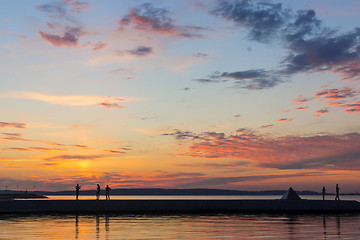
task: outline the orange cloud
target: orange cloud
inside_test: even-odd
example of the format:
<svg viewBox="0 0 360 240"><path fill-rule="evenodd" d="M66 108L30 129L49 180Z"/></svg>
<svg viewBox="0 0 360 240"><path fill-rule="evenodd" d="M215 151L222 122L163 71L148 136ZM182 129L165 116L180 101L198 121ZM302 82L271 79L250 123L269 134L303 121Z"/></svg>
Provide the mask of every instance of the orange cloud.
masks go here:
<svg viewBox="0 0 360 240"><path fill-rule="evenodd" d="M206 133L188 135L186 139L190 144L186 152L179 154L199 158L206 158L237 159L243 161L249 161L255 163L261 167L284 169L340 169L349 170L360 169L360 133L353 133L341 135L329 134L316 134L312 136L296 136L292 135L280 137L273 137L269 135L259 134L251 130L246 129L242 129L235 134L227 136L223 133ZM177 131L173 136L180 140L184 140L184 136L183 131ZM182 138L178 138L175 134L181 134Z"/></svg>
<svg viewBox="0 0 360 240"><path fill-rule="evenodd" d="M6 122L0 122L0 128L10 127L17 128L26 128L26 124L25 123L21 123L11 122L12 123Z"/></svg>
<svg viewBox="0 0 360 240"><path fill-rule="evenodd" d="M322 114L328 113L330 111L326 108L323 109L317 110L316 109L315 113Z"/></svg>
<svg viewBox="0 0 360 240"><path fill-rule="evenodd" d="M114 106L120 102L139 100L135 98L121 97L97 96L81 95L77 95L59 96L33 92L11 92L4 94L0 94L0 98L28 99L46 102L48 103L67 106L82 106L97 105L108 106L105 104L114 104Z"/></svg>
<svg viewBox="0 0 360 240"><path fill-rule="evenodd" d="M280 122L290 122L294 120L294 118L283 118L278 120Z"/></svg>

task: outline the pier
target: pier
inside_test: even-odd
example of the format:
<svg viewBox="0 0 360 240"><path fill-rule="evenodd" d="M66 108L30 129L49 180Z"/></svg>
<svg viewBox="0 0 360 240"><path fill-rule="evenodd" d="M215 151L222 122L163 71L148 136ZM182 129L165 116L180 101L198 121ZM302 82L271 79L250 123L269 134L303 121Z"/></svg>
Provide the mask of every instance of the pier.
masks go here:
<svg viewBox="0 0 360 240"><path fill-rule="evenodd" d="M271 213L325 213L360 212L360 202L356 201L312 200L108 200L110 201L102 200L31 200L0 200L0 214L23 213L117 213L204 213L217 213L221 212L234 213L238 212Z"/></svg>

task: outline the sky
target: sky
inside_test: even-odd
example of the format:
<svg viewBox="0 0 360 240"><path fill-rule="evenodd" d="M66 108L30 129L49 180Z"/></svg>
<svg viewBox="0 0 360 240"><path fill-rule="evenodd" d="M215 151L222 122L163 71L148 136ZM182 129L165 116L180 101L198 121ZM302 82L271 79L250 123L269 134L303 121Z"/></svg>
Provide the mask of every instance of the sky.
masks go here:
<svg viewBox="0 0 360 240"><path fill-rule="evenodd" d="M244 190L262 190L287 189L320 191L324 185L330 193L335 191L335 184L339 184L341 192L360 192L360 2L356 0L273 0L155 0L151 1L133 0L54 0L14 0L2 4L0 14L0 189L25 190L73 190L77 182L85 189L96 189L96 184L109 185L113 188L210 188Z"/></svg>

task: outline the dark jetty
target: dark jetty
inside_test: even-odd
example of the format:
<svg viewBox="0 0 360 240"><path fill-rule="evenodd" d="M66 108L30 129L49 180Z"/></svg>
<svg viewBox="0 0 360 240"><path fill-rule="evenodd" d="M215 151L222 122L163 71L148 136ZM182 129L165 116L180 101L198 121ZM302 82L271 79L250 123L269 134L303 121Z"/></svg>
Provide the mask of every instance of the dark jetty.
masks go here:
<svg viewBox="0 0 360 240"><path fill-rule="evenodd" d="M103 200L14 200L2 200L0 203L0 214L19 213L141 213L212 213L221 212L234 213L238 212L279 213L325 213L360 212L360 202L356 201L315 200L111 200L109 201Z"/></svg>
<svg viewBox="0 0 360 240"><path fill-rule="evenodd" d="M0 200L23 199L32 199L37 198L35 199L42 198L49 198L43 195L40 195L32 193L9 193L7 194L0 194Z"/></svg>

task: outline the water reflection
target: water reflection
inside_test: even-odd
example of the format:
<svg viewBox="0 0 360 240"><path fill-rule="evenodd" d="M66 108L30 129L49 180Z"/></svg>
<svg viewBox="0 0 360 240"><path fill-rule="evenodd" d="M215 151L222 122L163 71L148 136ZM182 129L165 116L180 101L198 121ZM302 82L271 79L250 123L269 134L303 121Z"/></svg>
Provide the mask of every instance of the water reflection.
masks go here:
<svg viewBox="0 0 360 240"><path fill-rule="evenodd" d="M79 217L77 214L75 217L75 239L78 239L79 231Z"/></svg>
<svg viewBox="0 0 360 240"><path fill-rule="evenodd" d="M25 239L29 240L72 239L84 240L91 239L188 239L196 240L211 239L226 239L230 240L245 239L269 239L273 240L304 239L359 239L360 233L359 225L360 219L360 214L324 214L320 215L282 214L238 214L188 215L128 215L105 214L101 215L47 215L7 216L0 216L0 240L16 240Z"/></svg>
<svg viewBox="0 0 360 240"><path fill-rule="evenodd" d="M323 219L323 229L324 239L327 239L326 224L326 218L324 214Z"/></svg>
<svg viewBox="0 0 360 240"><path fill-rule="evenodd" d="M105 229L105 237L104 239L109 239L110 225L110 219L109 215L105 215L105 216L101 215L89 216L82 216L76 215L75 218L75 239L85 239L89 232L89 223L91 226L93 222L95 219L95 231L94 231L96 240L97 239L103 239L102 233L102 226L104 226L103 229ZM84 226L84 228L83 229L78 226Z"/></svg>
<svg viewBox="0 0 360 240"><path fill-rule="evenodd" d="M341 228L340 219L340 215L337 215L336 218L337 234L340 240L341 236L340 238L341 232Z"/></svg>

